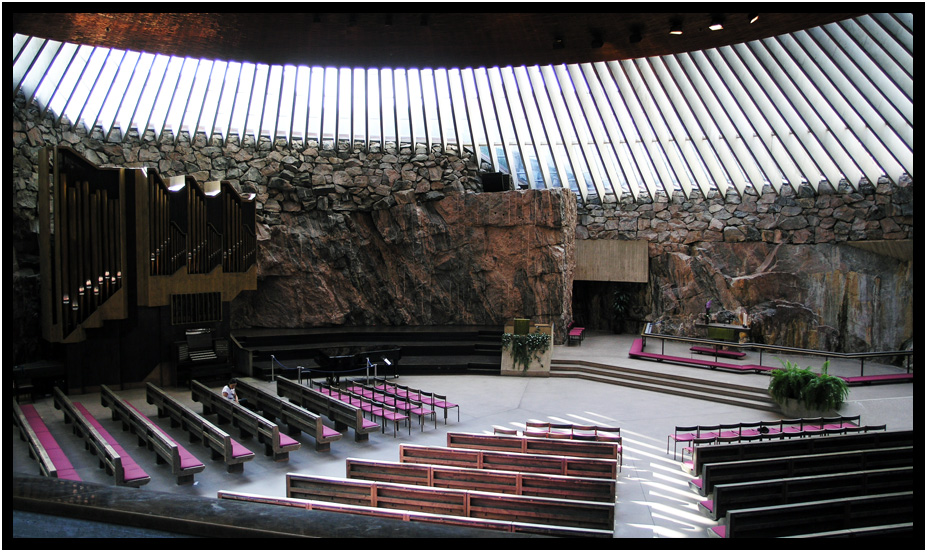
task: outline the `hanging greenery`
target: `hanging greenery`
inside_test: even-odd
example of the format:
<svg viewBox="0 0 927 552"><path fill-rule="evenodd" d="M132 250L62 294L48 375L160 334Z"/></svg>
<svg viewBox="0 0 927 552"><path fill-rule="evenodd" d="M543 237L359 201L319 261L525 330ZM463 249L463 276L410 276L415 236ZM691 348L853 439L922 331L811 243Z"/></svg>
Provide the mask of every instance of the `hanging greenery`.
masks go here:
<svg viewBox="0 0 927 552"><path fill-rule="evenodd" d="M506 333L502 334L502 345L503 349L511 349L515 366L521 365L523 371L527 371L533 359L538 355L545 353L548 349L550 345L550 336L536 331L536 332L523 335L519 335Z"/></svg>

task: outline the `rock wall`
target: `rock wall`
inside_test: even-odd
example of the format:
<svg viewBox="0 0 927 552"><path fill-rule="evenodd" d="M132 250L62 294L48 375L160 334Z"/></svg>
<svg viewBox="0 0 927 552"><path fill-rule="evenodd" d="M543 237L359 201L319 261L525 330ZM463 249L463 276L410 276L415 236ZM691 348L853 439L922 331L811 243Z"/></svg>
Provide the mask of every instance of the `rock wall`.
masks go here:
<svg viewBox="0 0 927 552"><path fill-rule="evenodd" d="M479 165L465 152L416 146L336 144L248 138L230 138L129 132L109 137L44 115L19 94L13 100L12 210L14 315L16 363L39 355L38 296L37 150L46 145L67 144L100 166L155 167L164 175L190 174L200 181L227 179L243 193L255 193L258 206L259 290L242 295L231 307L232 327L290 327L386 324L499 324L513 316L529 316L536 322L553 322L559 335L571 321L575 239L629 239L649 241L651 280L629 307L635 318L662 323L664 330L689 333L710 298L716 314L747 309L759 340L784 345L861 350L902 348L913 334L913 264L853 249L845 243L858 240L913 240L913 187L910 179L834 189L824 183L817 194L806 188L703 198L699 196L596 202L578 207L574 194L562 190L480 193Z"/></svg>
<svg viewBox="0 0 927 552"><path fill-rule="evenodd" d="M913 334L913 263L869 252L847 245L853 241L914 240L913 183L907 176L895 185L885 178L875 185L862 181L857 191L842 183L836 190L823 182L817 194L807 185L796 191L786 187L778 194L769 187L761 195L750 189L742 198L734 194L704 198L665 197L579 206L576 239L620 239L649 241L650 278L645 293L637 294L631 310L643 320L657 323L664 333L698 335L695 324L702 322L706 302L712 300L711 316L723 318L746 311L751 321L752 339L756 342L850 352L900 349L909 345ZM607 305L611 298L605 297L599 301Z"/></svg>

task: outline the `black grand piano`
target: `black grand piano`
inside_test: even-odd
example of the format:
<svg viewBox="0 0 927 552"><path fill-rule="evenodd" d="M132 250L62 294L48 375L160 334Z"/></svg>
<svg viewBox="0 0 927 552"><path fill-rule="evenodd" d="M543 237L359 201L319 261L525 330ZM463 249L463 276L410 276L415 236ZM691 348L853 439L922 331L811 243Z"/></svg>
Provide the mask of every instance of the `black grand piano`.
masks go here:
<svg viewBox="0 0 927 552"><path fill-rule="evenodd" d="M321 372L326 373L325 377L330 384L340 383L340 376L362 375L367 376L368 372L366 369L370 366L369 376L373 376L377 373L374 365L381 367L396 365L401 358L401 347L389 345L372 345L370 346L347 346L316 349L316 355L315 359Z"/></svg>

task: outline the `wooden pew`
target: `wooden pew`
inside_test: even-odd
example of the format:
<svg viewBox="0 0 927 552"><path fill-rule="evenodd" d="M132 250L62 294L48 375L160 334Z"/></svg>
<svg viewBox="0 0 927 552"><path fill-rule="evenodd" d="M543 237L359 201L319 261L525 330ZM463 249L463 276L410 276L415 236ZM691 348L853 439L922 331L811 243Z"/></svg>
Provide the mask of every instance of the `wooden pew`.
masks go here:
<svg viewBox="0 0 927 552"><path fill-rule="evenodd" d="M613 537L613 531L533 524L520 522L435 514L415 511L343 504L294 498L285 498L219 490L217 494L219 499L253 502L313 510L353 514L415 522L444 524L515 533L522 533L564 537L586 538L590 537L609 538Z"/></svg>
<svg viewBox="0 0 927 552"><path fill-rule="evenodd" d="M729 510L761 507L802 502L806 501L848 497L908 490L914 487L914 467L901 467L807 476L714 485L712 499L700 502L698 509L713 519L724 518Z"/></svg>
<svg viewBox="0 0 927 552"><path fill-rule="evenodd" d="M177 480L177 484L193 483L194 475L205 469L205 464L200 461L133 406L113 392L107 385L101 385L101 405L112 409L112 420L122 422L123 431L129 430L137 437L139 446L145 446L156 453L158 464L164 463L168 464Z"/></svg>
<svg viewBox="0 0 927 552"><path fill-rule="evenodd" d="M316 442L316 450L321 452L330 451L331 443L342 438L341 433L324 425L319 415L240 379L236 379L237 384L236 389L238 395L248 399L254 409L273 419L279 420L281 424L287 427L287 432L290 436L299 435L300 431L312 436Z"/></svg>
<svg viewBox="0 0 927 552"><path fill-rule="evenodd" d="M139 487L150 482L150 477L126 452L119 444L99 423L82 404L71 401L58 387L53 387L53 403L55 408L63 412L65 423L71 423L73 432L85 440L85 448L99 459L100 467L106 470L107 474L112 475L114 479L114 485Z"/></svg>
<svg viewBox="0 0 927 552"><path fill-rule="evenodd" d="M908 446L820 454L816 454L707 464L703 466L702 477L690 480L690 488L705 496L713 492L714 486L726 483L735 483L759 480L884 468L912 466L914 462L914 447Z"/></svg>
<svg viewBox="0 0 927 552"><path fill-rule="evenodd" d="M400 462L452 466L479 469L488 469L606 479L616 479L618 471L617 460L607 459L571 457L556 455L543 455L417 445L400 444Z"/></svg>
<svg viewBox="0 0 927 552"><path fill-rule="evenodd" d="M212 460L222 460L227 466L227 473L243 473L244 462L254 459L254 453L236 441L227 433L169 395L149 381L146 385L146 399L148 403L156 405L158 412L158 417L169 417L172 427L180 427L190 435L191 442L198 441L210 449Z"/></svg>
<svg viewBox="0 0 927 552"><path fill-rule="evenodd" d="M279 427L274 423L236 403L223 397L196 380L191 380L192 399L203 404L204 416L216 412L220 424L231 421L233 427L237 427L243 437L257 436L259 442L264 444L266 456L272 456L275 461L287 461L289 452L297 450L301 446L299 442L279 431Z"/></svg>
<svg viewBox="0 0 927 552"><path fill-rule="evenodd" d="M591 458L616 459L618 455L618 443L564 439L552 439L537 437L531 437L504 435L490 435L470 433L447 433L447 446L451 448L464 448L484 450L492 450L533 454L547 454Z"/></svg>
<svg viewBox="0 0 927 552"><path fill-rule="evenodd" d="M522 496L476 491L449 489L345 479L289 473L287 477L287 497L356 505L410 510L457 516L517 521L546 525L565 526L614 531L615 503L593 502Z"/></svg>
<svg viewBox="0 0 927 552"><path fill-rule="evenodd" d="M318 391L283 377L277 377L277 394L312 412L323 415L333 422L337 431L342 432L349 427L353 429L356 442L367 441L370 434L381 428L380 424L365 419L361 408L333 398Z"/></svg>
<svg viewBox="0 0 927 552"><path fill-rule="evenodd" d="M907 523L915 520L913 491L888 493L756 508L729 510L727 516L727 524L707 529L710 536L726 538L766 538L803 535L825 531L836 531ZM918 507L918 516L922 515Z"/></svg>
<svg viewBox="0 0 927 552"><path fill-rule="evenodd" d="M794 439L765 441L695 447L692 454L691 474L699 475L703 464L708 463L819 453L910 445L914 444L913 431L897 431L895 432L879 432Z"/></svg>
<svg viewBox="0 0 927 552"><path fill-rule="evenodd" d="M78 481L81 480L73 466L56 441L33 405L29 404L20 406L17 401L13 400L14 421L19 431L20 438L28 444L30 457L37 461L40 475L54 478Z"/></svg>
<svg viewBox="0 0 927 552"><path fill-rule="evenodd" d="M346 477L350 479L358 479L444 488L476 490L499 493L599 502L615 502L615 479L600 479L494 470L368 460L347 458Z"/></svg>

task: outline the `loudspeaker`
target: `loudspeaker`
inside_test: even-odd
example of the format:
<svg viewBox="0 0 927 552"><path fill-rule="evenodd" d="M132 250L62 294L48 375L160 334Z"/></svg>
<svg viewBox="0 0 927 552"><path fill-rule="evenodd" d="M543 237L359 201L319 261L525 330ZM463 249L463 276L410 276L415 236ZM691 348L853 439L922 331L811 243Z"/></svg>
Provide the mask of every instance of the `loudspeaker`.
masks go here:
<svg viewBox="0 0 927 552"><path fill-rule="evenodd" d="M482 185L484 192L497 192L513 190L511 175L499 172L500 173L485 173L481 174Z"/></svg>

